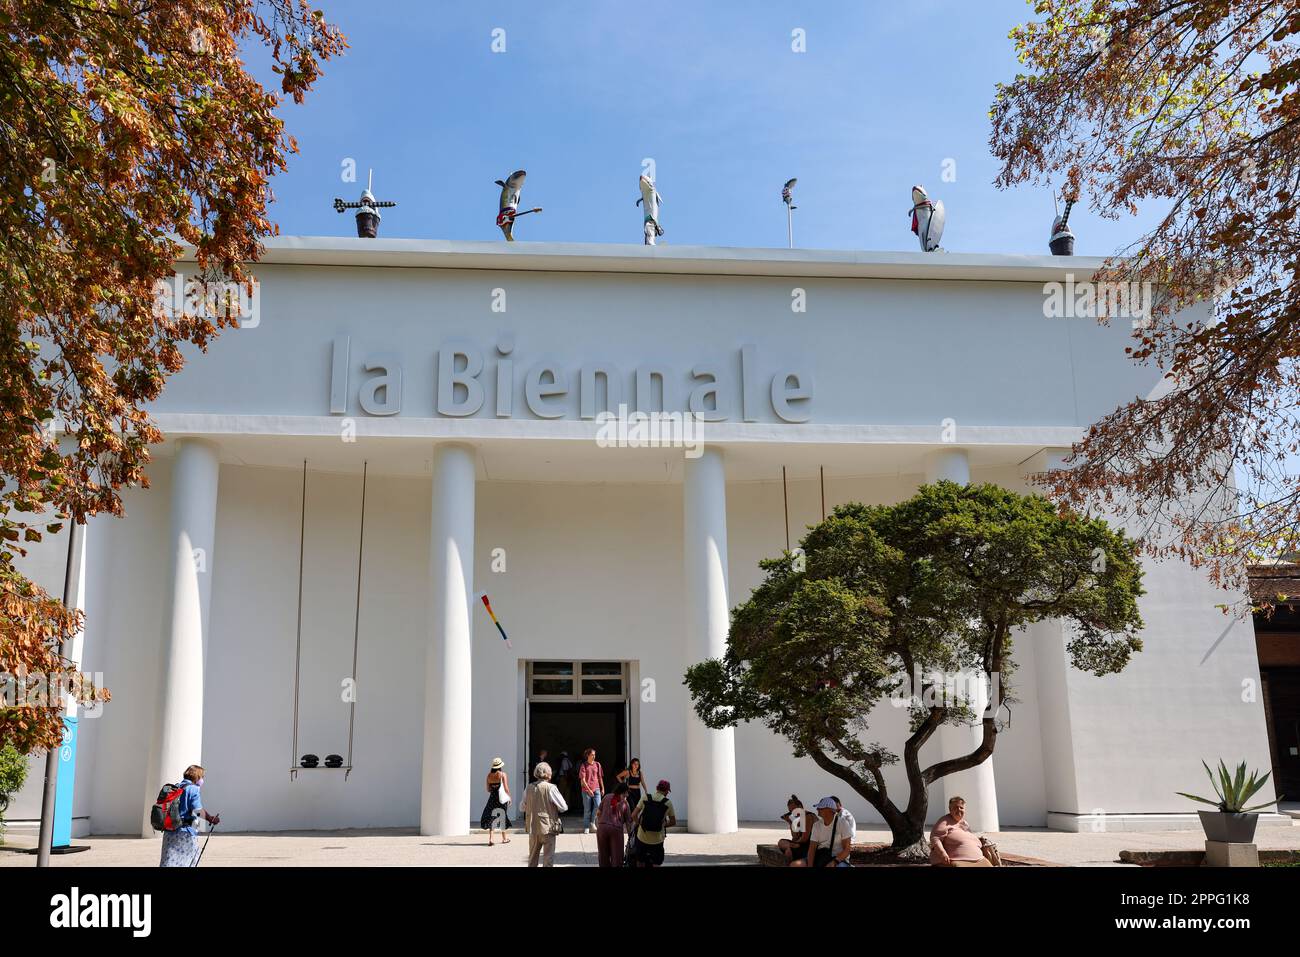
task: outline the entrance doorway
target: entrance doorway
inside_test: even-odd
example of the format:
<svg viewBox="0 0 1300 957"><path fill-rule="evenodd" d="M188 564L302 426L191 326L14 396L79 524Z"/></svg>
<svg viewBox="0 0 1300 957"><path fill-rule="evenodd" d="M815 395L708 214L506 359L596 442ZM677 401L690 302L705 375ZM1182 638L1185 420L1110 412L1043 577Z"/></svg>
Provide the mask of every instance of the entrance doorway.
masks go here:
<svg viewBox="0 0 1300 957"><path fill-rule="evenodd" d="M1300 667L1262 669L1262 675L1265 685L1267 713L1272 751L1275 792L1288 801L1295 801L1300 794Z"/></svg>
<svg viewBox="0 0 1300 957"><path fill-rule="evenodd" d="M531 768L546 753L545 759L552 767L554 784L559 787L569 807L568 816L582 815L582 802L577 770L586 748L595 748L597 761L602 765L604 787L607 794L616 784L618 772L626 766L629 750L627 683L627 668L624 662L558 661L540 661L528 663L528 714L525 745Z"/></svg>
<svg viewBox="0 0 1300 957"><path fill-rule="evenodd" d="M615 775L626 765L626 738L624 704L585 703L535 703L531 705L529 736L535 755L546 749L554 773L553 782L561 789L569 808L568 815L582 814L581 791L578 781L577 767L587 747L596 749L596 758L602 766L606 793L616 785ZM566 753L569 759L566 763L562 757ZM568 774L562 774L562 767L567 769Z"/></svg>
<svg viewBox="0 0 1300 957"><path fill-rule="evenodd" d="M1290 602L1276 604L1271 613L1257 612L1254 622L1273 775L1271 783L1287 805L1295 801L1300 794L1300 607ZM1295 587L1300 576L1291 565L1261 566L1251 569L1252 595L1272 598L1280 593L1295 594Z"/></svg>

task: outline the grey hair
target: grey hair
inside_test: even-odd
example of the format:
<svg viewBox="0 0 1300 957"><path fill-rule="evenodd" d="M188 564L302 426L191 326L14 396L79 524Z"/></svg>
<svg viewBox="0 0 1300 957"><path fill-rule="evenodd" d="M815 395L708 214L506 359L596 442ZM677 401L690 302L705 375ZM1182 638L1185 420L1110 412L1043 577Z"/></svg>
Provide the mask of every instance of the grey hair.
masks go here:
<svg viewBox="0 0 1300 957"><path fill-rule="evenodd" d="M550 765L546 762L540 762L534 767L533 777L538 780L544 780L549 781L552 777L552 770Z"/></svg>

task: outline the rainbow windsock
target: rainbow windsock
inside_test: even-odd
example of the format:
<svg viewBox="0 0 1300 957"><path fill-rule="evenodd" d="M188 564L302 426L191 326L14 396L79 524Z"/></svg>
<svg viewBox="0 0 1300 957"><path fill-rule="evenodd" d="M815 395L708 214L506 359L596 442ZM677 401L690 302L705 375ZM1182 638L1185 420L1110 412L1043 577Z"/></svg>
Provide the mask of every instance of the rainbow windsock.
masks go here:
<svg viewBox="0 0 1300 957"><path fill-rule="evenodd" d="M509 648L513 647L506 633L494 613L490 604L489 598L487 594L483 593L480 597L489 615Z"/></svg>

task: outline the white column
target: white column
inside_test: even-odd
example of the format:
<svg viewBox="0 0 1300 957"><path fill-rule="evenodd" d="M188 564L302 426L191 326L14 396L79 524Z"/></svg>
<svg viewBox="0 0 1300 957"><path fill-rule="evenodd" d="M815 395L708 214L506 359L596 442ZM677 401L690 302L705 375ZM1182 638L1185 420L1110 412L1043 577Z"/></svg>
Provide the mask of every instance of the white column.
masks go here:
<svg viewBox="0 0 1300 957"><path fill-rule="evenodd" d="M429 596L430 624L426 669L420 829L422 835L467 835L471 818L471 626L475 523L475 456L472 448L459 445L439 445L433 461Z"/></svg>
<svg viewBox="0 0 1300 957"><path fill-rule="evenodd" d="M204 672L208 632L220 461L214 446L199 440L183 439L178 443L172 474L167 593L163 605L163 675L157 772L163 781L176 782L188 765L201 763L204 704ZM161 782L150 782L155 789Z"/></svg>
<svg viewBox="0 0 1300 957"><path fill-rule="evenodd" d="M972 829L982 832L1000 830L993 760L991 756L976 767L941 778L945 805L952 796L964 797L967 808L967 819ZM948 760L968 754L979 746L983 736L982 715L989 702L985 682L959 681L957 687L970 694L970 703L977 716L975 724L957 727L946 725L940 727L938 735L941 759ZM965 449L947 448L931 453L926 462L925 480L927 484L946 479L961 484L970 484L969 462Z"/></svg>
<svg viewBox="0 0 1300 957"><path fill-rule="evenodd" d="M993 757L974 767L942 778L945 804L954 796L962 796L966 801L968 823L976 832L995 832L1000 830ZM978 748L983 737L982 716L990 701L984 680L975 681L973 675L967 680L958 682L957 686L965 693L977 717L974 725L956 727L945 725L939 731L941 755L946 760L963 756Z"/></svg>
<svg viewBox="0 0 1300 957"><path fill-rule="evenodd" d="M925 482L928 484L942 480L947 480L963 485L970 484L970 474L968 458L964 448L945 448L930 453L926 460Z"/></svg>
<svg viewBox="0 0 1300 957"><path fill-rule="evenodd" d="M699 458L685 460L684 487L684 595L687 665L724 656L729 626L725 470L721 452L714 449L706 449ZM738 830L734 740L733 729L718 731L707 728L692 711L687 718L687 824L690 831L700 833L729 833Z"/></svg>
<svg viewBox="0 0 1300 957"><path fill-rule="evenodd" d="M1034 678L1037 694L1038 726L1041 741L1042 771L1049 827L1054 827L1054 820L1063 820L1066 828L1079 829L1082 817L1095 809L1082 805L1075 758L1077 733L1072 712L1069 680L1070 662L1066 648L1069 637L1063 619L1055 618L1034 623L1026 632L1026 639L1033 644ZM1028 478L1034 474L1062 468L1069 449L1043 449L1023 464L1027 485L1021 492L1042 491L1028 484ZM1106 825L1103 817L1097 822L1102 828Z"/></svg>

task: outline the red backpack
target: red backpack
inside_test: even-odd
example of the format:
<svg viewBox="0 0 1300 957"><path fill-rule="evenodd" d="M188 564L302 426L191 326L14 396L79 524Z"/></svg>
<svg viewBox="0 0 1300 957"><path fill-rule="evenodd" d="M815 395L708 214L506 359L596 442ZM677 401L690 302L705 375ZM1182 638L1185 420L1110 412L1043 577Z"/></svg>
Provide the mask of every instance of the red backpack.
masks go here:
<svg viewBox="0 0 1300 957"><path fill-rule="evenodd" d="M186 783L180 784L165 784L160 791L156 800L151 809L151 825L155 831L174 831L184 826L180 811L180 801L185 789Z"/></svg>

